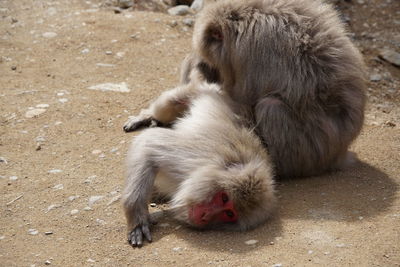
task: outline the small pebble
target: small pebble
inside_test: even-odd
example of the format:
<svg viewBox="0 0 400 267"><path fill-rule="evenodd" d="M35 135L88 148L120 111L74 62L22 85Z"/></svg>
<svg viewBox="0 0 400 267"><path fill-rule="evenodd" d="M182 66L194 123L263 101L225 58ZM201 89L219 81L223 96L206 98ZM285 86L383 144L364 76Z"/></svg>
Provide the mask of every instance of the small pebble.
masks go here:
<svg viewBox="0 0 400 267"><path fill-rule="evenodd" d="M3 163L8 164L8 162L4 157L0 157L0 163Z"/></svg>
<svg viewBox="0 0 400 267"><path fill-rule="evenodd" d="M79 213L79 210L75 209L71 210L70 214L73 215L75 215Z"/></svg>
<svg viewBox="0 0 400 267"><path fill-rule="evenodd" d="M340 248L345 247L345 244L343 243L339 243L341 244L337 244L336 247Z"/></svg>
<svg viewBox="0 0 400 267"><path fill-rule="evenodd" d="M38 108L48 108L49 106L49 104L39 104L35 106Z"/></svg>
<svg viewBox="0 0 400 267"><path fill-rule="evenodd" d="M151 208L152 207L156 207L158 205L155 203L150 203Z"/></svg>
<svg viewBox="0 0 400 267"><path fill-rule="evenodd" d="M171 250L178 252L178 251L182 251L182 248L180 247L175 247Z"/></svg>
<svg viewBox="0 0 400 267"><path fill-rule="evenodd" d="M90 263L95 263L96 261L90 258L86 261Z"/></svg>
<svg viewBox="0 0 400 267"><path fill-rule="evenodd" d="M97 149L95 150L94 151L93 149L92 154L97 155L95 154L99 154L103 151Z"/></svg>
<svg viewBox="0 0 400 267"><path fill-rule="evenodd" d="M28 110L25 114L25 117L28 118L32 118L36 117L45 112L46 112L46 109L37 108L37 109Z"/></svg>
<svg viewBox="0 0 400 267"><path fill-rule="evenodd" d="M53 174L55 174L63 172L62 170L58 169L51 169L53 170L49 170L48 173Z"/></svg>
<svg viewBox="0 0 400 267"><path fill-rule="evenodd" d="M57 33L53 32L46 32L42 34L43 37L48 38L53 38L57 36Z"/></svg>
<svg viewBox="0 0 400 267"><path fill-rule="evenodd" d="M14 71L18 68L16 66L12 66L11 69L12 70Z"/></svg>
<svg viewBox="0 0 400 267"><path fill-rule="evenodd" d="M182 20L183 24L184 24L190 27L193 26L195 21L193 20L195 19L189 18L185 18L184 20L183 18L183 22Z"/></svg>
<svg viewBox="0 0 400 267"><path fill-rule="evenodd" d="M52 235L54 233L52 231L49 231L45 232L45 235Z"/></svg>
<svg viewBox="0 0 400 267"><path fill-rule="evenodd" d="M257 241L259 240L249 240L244 242L246 243L244 244L250 245L254 245L259 242Z"/></svg>
<svg viewBox="0 0 400 267"><path fill-rule="evenodd" d="M85 211L89 211L94 210L90 207L88 206L83 209Z"/></svg>
<svg viewBox="0 0 400 267"><path fill-rule="evenodd" d="M4 240L5 238L5 236L3 234L1 237L0 235L0 240Z"/></svg>
<svg viewBox="0 0 400 267"><path fill-rule="evenodd" d="M280 263L272 265L272 267L280 267L284 266Z"/></svg>
<svg viewBox="0 0 400 267"><path fill-rule="evenodd" d="M49 206L48 205L47 212L48 212L54 209L61 207L61 205L57 204L53 204Z"/></svg>
<svg viewBox="0 0 400 267"><path fill-rule="evenodd" d="M89 53L90 50L87 48L83 49L81 52L82 54L86 54Z"/></svg>
<svg viewBox="0 0 400 267"><path fill-rule="evenodd" d="M53 189L58 190L62 190L64 188L63 185L64 184L57 184L59 185L55 185L53 188Z"/></svg>
<svg viewBox="0 0 400 267"><path fill-rule="evenodd" d="M88 205L91 206L96 202L104 198L104 196L91 196L88 201Z"/></svg>
<svg viewBox="0 0 400 267"><path fill-rule="evenodd" d="M68 199L70 201L72 201L80 197L78 196L69 196Z"/></svg>
<svg viewBox="0 0 400 267"><path fill-rule="evenodd" d="M68 99L66 98L61 98L57 100L61 103L65 103L68 102Z"/></svg>
<svg viewBox="0 0 400 267"><path fill-rule="evenodd" d="M51 265L51 261L47 260L45 261L45 265Z"/></svg>
<svg viewBox="0 0 400 267"><path fill-rule="evenodd" d="M178 15L180 16L187 15L190 11L190 10L189 6L183 5L179 5L168 9L168 13L171 15L178 16Z"/></svg>
<svg viewBox="0 0 400 267"><path fill-rule="evenodd" d="M309 249L308 254L313 254L313 250L310 250Z"/></svg>
<svg viewBox="0 0 400 267"><path fill-rule="evenodd" d="M10 175L9 180L14 181L15 181L19 178L16 176L11 176Z"/></svg>
<svg viewBox="0 0 400 267"><path fill-rule="evenodd" d="M377 82L381 80L382 78L383 77L379 74L372 74L370 77L370 81Z"/></svg>
<svg viewBox="0 0 400 267"><path fill-rule="evenodd" d="M40 232L38 230L34 229L29 229L28 232L30 235L36 235Z"/></svg>
<svg viewBox="0 0 400 267"><path fill-rule="evenodd" d="M114 53L111 51L106 51L105 54L108 55L112 55Z"/></svg>

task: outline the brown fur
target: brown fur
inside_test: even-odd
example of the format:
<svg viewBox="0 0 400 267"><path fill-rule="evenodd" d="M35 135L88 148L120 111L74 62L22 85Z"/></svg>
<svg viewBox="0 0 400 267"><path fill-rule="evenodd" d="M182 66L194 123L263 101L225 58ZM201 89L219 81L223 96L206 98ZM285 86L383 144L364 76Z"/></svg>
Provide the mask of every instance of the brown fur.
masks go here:
<svg viewBox="0 0 400 267"><path fill-rule="evenodd" d="M207 5L201 12L196 22L193 40L193 51L184 62L181 82L198 84L203 81L218 82L222 88L238 106L233 109L247 119L248 124L254 126L257 133L268 147L278 175L287 177L316 175L330 170L344 167L353 160L348 153L348 147L360 132L363 123L365 100L364 66L360 54L348 38L343 25L334 9L329 5L316 0L221 0L214 4ZM148 117L158 120L157 116L149 113ZM133 127L125 127L127 131L136 129ZM168 106L164 106L164 111L168 110ZM167 122L173 122L172 116Z"/></svg>

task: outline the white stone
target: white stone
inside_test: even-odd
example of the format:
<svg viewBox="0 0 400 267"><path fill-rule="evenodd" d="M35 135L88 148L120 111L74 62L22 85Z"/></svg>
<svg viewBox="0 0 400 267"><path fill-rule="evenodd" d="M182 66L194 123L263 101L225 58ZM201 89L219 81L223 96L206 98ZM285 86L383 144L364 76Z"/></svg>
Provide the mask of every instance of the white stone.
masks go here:
<svg viewBox="0 0 400 267"><path fill-rule="evenodd" d="M47 212L48 212L54 209L61 207L61 205L57 204L53 204L49 206L48 205Z"/></svg>
<svg viewBox="0 0 400 267"><path fill-rule="evenodd" d="M38 230L34 229L29 229L28 232L30 235L36 235L40 232Z"/></svg>
<svg viewBox="0 0 400 267"><path fill-rule="evenodd" d="M244 244L250 245L254 245L259 242L257 241L259 240L249 240L244 242L246 243Z"/></svg>
<svg viewBox="0 0 400 267"><path fill-rule="evenodd" d="M71 210L70 214L73 215L75 215L79 213L79 210L75 209Z"/></svg>
<svg viewBox="0 0 400 267"><path fill-rule="evenodd" d="M101 63L97 63L96 66L101 67L115 67L115 64Z"/></svg>
<svg viewBox="0 0 400 267"><path fill-rule="evenodd" d="M42 34L43 37L48 38L53 38L57 36L57 33L53 32L46 32Z"/></svg>
<svg viewBox="0 0 400 267"><path fill-rule="evenodd" d="M82 50L81 51L82 54L86 54L90 52L91 51L87 48L86 48Z"/></svg>
<svg viewBox="0 0 400 267"><path fill-rule="evenodd" d="M92 196L89 198L88 205L91 206L96 202L104 198L104 196Z"/></svg>
<svg viewBox="0 0 400 267"><path fill-rule="evenodd" d="M57 184L59 185L55 185L53 188L53 189L58 190L62 190L64 188L63 185L64 184Z"/></svg>
<svg viewBox="0 0 400 267"><path fill-rule="evenodd" d="M130 90L125 82L123 82L118 84L114 83L105 83L92 86L88 87L88 89L93 90L107 91L124 92L130 92Z"/></svg>
<svg viewBox="0 0 400 267"><path fill-rule="evenodd" d="M68 102L68 99L66 98L61 98L57 100L61 103L65 103Z"/></svg>
<svg viewBox="0 0 400 267"><path fill-rule="evenodd" d="M171 15L177 15L181 16L186 15L190 12L190 10L189 6L183 5L179 5L168 9L168 13Z"/></svg>
<svg viewBox="0 0 400 267"><path fill-rule="evenodd" d="M31 118L36 117L45 112L46 112L46 109L37 108L37 109L28 110L25 114L26 119L27 118Z"/></svg>
<svg viewBox="0 0 400 267"><path fill-rule="evenodd" d="M92 154L96 155L101 153L102 151L97 149L95 150L94 151L93 149Z"/></svg>
<svg viewBox="0 0 400 267"><path fill-rule="evenodd" d="M201 10L203 6L203 0L194 0L191 6L189 7L193 10L197 12Z"/></svg>
<svg viewBox="0 0 400 267"><path fill-rule="evenodd" d="M53 174L61 173L63 171L59 169L51 169L53 170L49 170L48 173Z"/></svg>
<svg viewBox="0 0 400 267"><path fill-rule="evenodd" d="M9 180L14 181L18 179L18 177L16 176L11 176L10 175Z"/></svg>
<svg viewBox="0 0 400 267"><path fill-rule="evenodd" d="M69 199L67 200L72 201L76 199L80 197L78 196L71 196L67 198Z"/></svg>
<svg viewBox="0 0 400 267"><path fill-rule="evenodd" d="M44 109L49 107L49 104L39 104L35 106L38 108L43 108Z"/></svg>

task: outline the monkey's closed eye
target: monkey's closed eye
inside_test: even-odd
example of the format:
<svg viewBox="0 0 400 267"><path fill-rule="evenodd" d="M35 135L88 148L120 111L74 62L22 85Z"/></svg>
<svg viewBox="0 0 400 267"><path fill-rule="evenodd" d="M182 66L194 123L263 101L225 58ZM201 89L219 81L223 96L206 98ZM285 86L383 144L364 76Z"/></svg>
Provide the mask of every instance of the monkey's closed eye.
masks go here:
<svg viewBox="0 0 400 267"><path fill-rule="evenodd" d="M226 215L230 218L233 218L234 217L234 213L230 210L226 210L228 211L225 211Z"/></svg>

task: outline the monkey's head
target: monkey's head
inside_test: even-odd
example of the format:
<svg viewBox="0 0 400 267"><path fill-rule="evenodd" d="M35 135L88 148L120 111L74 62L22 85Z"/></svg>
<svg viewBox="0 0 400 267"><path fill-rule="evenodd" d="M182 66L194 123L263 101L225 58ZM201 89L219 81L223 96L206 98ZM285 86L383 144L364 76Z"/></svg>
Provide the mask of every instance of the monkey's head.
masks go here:
<svg viewBox="0 0 400 267"><path fill-rule="evenodd" d="M276 201L274 195L274 187L272 177L272 170L265 160L259 159L255 159L247 163L225 163L220 165L200 167L190 178L183 182L172 200L172 210L176 219L187 223L195 228L210 229L247 230L254 227L262 223L270 216Z"/></svg>

